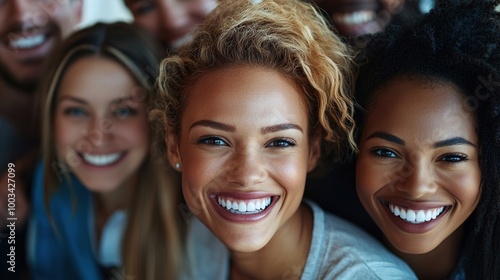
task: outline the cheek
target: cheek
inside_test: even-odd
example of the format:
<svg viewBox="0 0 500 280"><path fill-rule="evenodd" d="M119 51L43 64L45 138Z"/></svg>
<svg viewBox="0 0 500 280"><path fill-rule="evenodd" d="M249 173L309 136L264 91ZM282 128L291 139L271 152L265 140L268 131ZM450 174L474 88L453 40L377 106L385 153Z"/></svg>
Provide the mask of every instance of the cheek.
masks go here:
<svg viewBox="0 0 500 280"><path fill-rule="evenodd" d="M289 189L303 189L304 187L307 174L307 157L306 156L299 158L283 158L273 162L271 165L272 171L276 180L279 181L282 186L288 186Z"/></svg>
<svg viewBox="0 0 500 280"><path fill-rule="evenodd" d="M463 205L461 206L468 208L468 211L471 212L475 209L479 200L481 193L480 183L481 179L479 168L478 166L477 168L473 168L467 172L457 176L457 175L449 177L450 182L449 186L452 186L448 191L453 194L458 201Z"/></svg>
<svg viewBox="0 0 500 280"><path fill-rule="evenodd" d="M82 140L83 133L81 128L77 125L71 123L67 121L63 118L56 116L54 123L55 143L58 148L63 148L69 146L73 146L77 144L79 140Z"/></svg>
<svg viewBox="0 0 500 280"><path fill-rule="evenodd" d="M373 163L369 157L365 155L360 155L356 163L356 187L361 200L367 199L371 198L374 194L388 184L389 182L387 174L389 171L382 167Z"/></svg>

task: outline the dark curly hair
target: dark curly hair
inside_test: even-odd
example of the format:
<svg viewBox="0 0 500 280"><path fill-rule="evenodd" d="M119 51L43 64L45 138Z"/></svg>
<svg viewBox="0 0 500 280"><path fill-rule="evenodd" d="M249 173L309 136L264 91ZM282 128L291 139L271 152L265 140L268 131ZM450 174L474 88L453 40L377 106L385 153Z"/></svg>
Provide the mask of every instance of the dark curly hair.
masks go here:
<svg viewBox="0 0 500 280"><path fill-rule="evenodd" d="M497 165L500 160L500 14L494 10L500 4L498 0L479 0L453 1L439 1L434 9L423 17L412 26L390 25L385 32L374 37L359 60L362 65L359 70L356 86L356 98L362 109L358 110L356 118L359 122L358 130L362 128L364 116L379 91L393 81L408 78L426 83L445 82L454 84L464 95L464 104L469 111L473 112L477 120L477 132L480 144L481 187L482 191L480 201L474 212L465 223L461 262L464 266L467 279L491 279L500 277L500 263L497 256L500 251L500 169Z"/></svg>

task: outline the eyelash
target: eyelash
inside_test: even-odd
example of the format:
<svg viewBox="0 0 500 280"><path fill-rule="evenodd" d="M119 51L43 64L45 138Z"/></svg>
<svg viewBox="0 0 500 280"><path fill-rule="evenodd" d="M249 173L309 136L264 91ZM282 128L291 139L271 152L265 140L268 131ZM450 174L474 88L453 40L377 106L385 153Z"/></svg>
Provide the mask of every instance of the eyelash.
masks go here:
<svg viewBox="0 0 500 280"><path fill-rule="evenodd" d="M437 161L443 161L447 163L453 164L457 164L461 162L464 162L468 160L468 156L464 154L460 153L448 153L450 154L445 154L439 157ZM384 158L399 158L399 157L396 152L390 149L384 148L375 148L370 151L377 157ZM389 154L393 154L391 156L387 155Z"/></svg>
<svg viewBox="0 0 500 280"><path fill-rule="evenodd" d="M202 144L213 146L229 146L226 141L225 142L222 138L214 136L204 136L206 137L202 137L197 140L197 143ZM220 144L215 144L218 143Z"/></svg>
<svg viewBox="0 0 500 280"><path fill-rule="evenodd" d="M438 160L456 164L462 162L466 161L468 160L468 156L464 154L460 153L452 153L448 154L445 154L441 156L440 156ZM451 159L452 158L454 159Z"/></svg>
<svg viewBox="0 0 500 280"><path fill-rule="evenodd" d="M123 119L130 116L134 116L137 114L137 110L134 109L130 107L123 107L121 108L117 108L117 109L113 111L113 115L121 119Z"/></svg>
<svg viewBox="0 0 500 280"><path fill-rule="evenodd" d="M266 147L282 149L284 148L296 146L296 142L294 140L287 138L281 138L277 139L274 139L265 144ZM197 140L197 143L202 144L214 146L229 146L227 142L223 139L221 137L213 136L205 136L207 137L202 137Z"/></svg>
<svg viewBox="0 0 500 280"><path fill-rule="evenodd" d="M277 138L279 139L274 139L267 143L266 146L266 147L277 148L284 149L282 148L292 147L296 146L296 142L292 139L286 138Z"/></svg>
<svg viewBox="0 0 500 280"><path fill-rule="evenodd" d="M68 107L63 111L64 115L76 117L83 117L88 115L88 113L84 109L76 107Z"/></svg>
<svg viewBox="0 0 500 280"><path fill-rule="evenodd" d="M386 148L374 148L370 151L377 157L384 158L399 158L399 155L394 151L390 149ZM387 155L389 154L392 154L392 156Z"/></svg>

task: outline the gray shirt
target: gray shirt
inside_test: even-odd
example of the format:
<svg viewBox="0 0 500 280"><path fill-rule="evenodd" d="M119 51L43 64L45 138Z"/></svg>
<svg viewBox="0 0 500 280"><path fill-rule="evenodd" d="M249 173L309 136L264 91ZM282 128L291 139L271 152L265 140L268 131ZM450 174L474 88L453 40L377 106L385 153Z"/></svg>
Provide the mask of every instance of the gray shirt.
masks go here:
<svg viewBox="0 0 500 280"><path fill-rule="evenodd" d="M333 279L418 279L406 263L391 253L379 242L356 226L340 218L325 212L317 205L309 201L304 201L313 211L313 229L310 249L304 269L297 267L291 267L289 271L283 273L283 279L300 279L304 280ZM193 279L222 280L229 279L230 259L229 251L200 221L193 217L188 232L187 241L188 259L182 279Z"/></svg>

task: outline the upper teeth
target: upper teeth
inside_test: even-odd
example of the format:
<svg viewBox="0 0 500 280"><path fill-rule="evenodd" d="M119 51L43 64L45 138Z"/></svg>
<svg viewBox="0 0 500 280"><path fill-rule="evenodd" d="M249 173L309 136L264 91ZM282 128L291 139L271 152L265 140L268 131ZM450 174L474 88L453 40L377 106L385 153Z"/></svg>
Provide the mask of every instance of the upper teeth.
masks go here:
<svg viewBox="0 0 500 280"><path fill-rule="evenodd" d="M416 224L430 221L431 219L435 219L444 211L444 207L434 208L433 209L421 210L406 209L396 205L389 203L389 208L393 214L408 222Z"/></svg>
<svg viewBox="0 0 500 280"><path fill-rule="evenodd" d="M373 20L376 16L375 12L374 11L370 11L364 10L366 11L358 11L350 13L345 13L339 14L341 13L334 14L333 13L332 18L335 22L348 25L353 24L359 24L367 22Z"/></svg>
<svg viewBox="0 0 500 280"><path fill-rule="evenodd" d="M261 211L271 204L271 197L262 198L258 199L244 200L238 200L231 198L225 198L220 196L217 198L218 204L227 210L233 213L240 214L253 214Z"/></svg>
<svg viewBox="0 0 500 280"><path fill-rule="evenodd" d="M45 36L46 35L40 34L32 36L21 36L11 35L10 42L10 46L13 48L21 49L32 48L42 44L44 42Z"/></svg>
<svg viewBox="0 0 500 280"><path fill-rule="evenodd" d="M85 161L93 165L100 166L108 165L109 164L114 162L120 157L122 153L113 153L115 154L101 155L97 155L83 154L83 157Z"/></svg>

